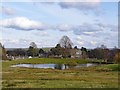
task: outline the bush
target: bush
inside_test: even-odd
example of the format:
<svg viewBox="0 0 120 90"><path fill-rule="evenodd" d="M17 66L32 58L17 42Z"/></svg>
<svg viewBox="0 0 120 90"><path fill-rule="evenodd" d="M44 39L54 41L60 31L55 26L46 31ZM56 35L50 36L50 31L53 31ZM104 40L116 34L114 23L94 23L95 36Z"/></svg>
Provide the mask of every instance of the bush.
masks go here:
<svg viewBox="0 0 120 90"><path fill-rule="evenodd" d="M120 52L119 52L115 54L114 59L114 63L120 63Z"/></svg>
<svg viewBox="0 0 120 90"><path fill-rule="evenodd" d="M70 61L66 64L69 66L76 66L78 63L74 61Z"/></svg>

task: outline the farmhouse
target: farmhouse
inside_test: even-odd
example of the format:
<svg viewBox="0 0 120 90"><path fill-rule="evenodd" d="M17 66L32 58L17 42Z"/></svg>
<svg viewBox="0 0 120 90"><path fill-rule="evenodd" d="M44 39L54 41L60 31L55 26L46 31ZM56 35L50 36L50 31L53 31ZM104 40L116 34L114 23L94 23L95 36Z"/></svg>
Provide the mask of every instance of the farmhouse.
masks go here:
<svg viewBox="0 0 120 90"><path fill-rule="evenodd" d="M81 58L82 56L82 51L79 49L71 49L70 52L71 58Z"/></svg>

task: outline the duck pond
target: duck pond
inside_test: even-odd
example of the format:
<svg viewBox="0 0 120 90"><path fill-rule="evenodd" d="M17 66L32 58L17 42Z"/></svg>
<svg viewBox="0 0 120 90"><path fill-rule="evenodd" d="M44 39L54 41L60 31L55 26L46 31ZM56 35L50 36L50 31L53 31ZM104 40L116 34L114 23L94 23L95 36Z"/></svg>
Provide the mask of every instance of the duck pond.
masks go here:
<svg viewBox="0 0 120 90"><path fill-rule="evenodd" d="M87 64L80 64L73 66L68 65L64 64L18 64L10 66L12 67L19 67L32 68L37 68L48 69L46 68L54 69L65 70L63 69L77 68L84 67L97 66L101 64L89 63L85 63Z"/></svg>

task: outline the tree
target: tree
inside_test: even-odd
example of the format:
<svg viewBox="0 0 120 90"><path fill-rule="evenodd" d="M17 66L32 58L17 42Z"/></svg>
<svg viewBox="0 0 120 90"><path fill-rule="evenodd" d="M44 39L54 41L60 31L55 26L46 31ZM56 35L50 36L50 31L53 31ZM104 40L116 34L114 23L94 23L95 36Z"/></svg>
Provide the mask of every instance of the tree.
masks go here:
<svg viewBox="0 0 120 90"><path fill-rule="evenodd" d="M61 49L59 48L61 48L60 44L57 44L55 48Z"/></svg>
<svg viewBox="0 0 120 90"><path fill-rule="evenodd" d="M70 53L70 49L68 48L61 48L61 52L63 52L61 54L63 58L70 58L71 57Z"/></svg>
<svg viewBox="0 0 120 90"><path fill-rule="evenodd" d="M73 44L71 40L70 40L68 36L63 36L60 40L59 45L60 43L61 49L60 48L61 56L62 54L63 58L66 58L71 57L71 53L70 55Z"/></svg>
<svg viewBox="0 0 120 90"><path fill-rule="evenodd" d="M0 42L0 48L2 48L2 44Z"/></svg>
<svg viewBox="0 0 120 90"><path fill-rule="evenodd" d="M114 48L111 50L110 49L109 55L108 62L119 63L120 59L120 55L119 57L120 53L120 49Z"/></svg>
<svg viewBox="0 0 120 90"><path fill-rule="evenodd" d="M70 57L70 48L64 48L59 45L61 44L57 44L55 48L51 48L51 50L50 50L52 55L62 55L63 58L67 58Z"/></svg>
<svg viewBox="0 0 120 90"><path fill-rule="evenodd" d="M34 56L32 57L37 56L38 56L39 50L38 52L37 45L33 42L31 42L29 48L27 52L28 54L28 56Z"/></svg>
<svg viewBox="0 0 120 90"><path fill-rule="evenodd" d="M68 36L63 36L60 40L60 41L59 43L61 47L66 48L72 48L73 43L72 42L69 38Z"/></svg>
<svg viewBox="0 0 120 90"><path fill-rule="evenodd" d="M40 49L39 52L40 54L44 54L46 52L42 49Z"/></svg>
<svg viewBox="0 0 120 90"><path fill-rule="evenodd" d="M55 48L51 48L50 50L52 55L57 55L57 49Z"/></svg>
<svg viewBox="0 0 120 90"><path fill-rule="evenodd" d="M2 59L2 44L0 42L0 59Z"/></svg>
<svg viewBox="0 0 120 90"><path fill-rule="evenodd" d="M6 52L6 48L5 50L4 46L2 46L1 42L0 44L0 58L3 60L7 60Z"/></svg>
<svg viewBox="0 0 120 90"><path fill-rule="evenodd" d="M11 50L7 50L8 57L9 56L25 56L26 54L26 50L22 49L15 49Z"/></svg>
<svg viewBox="0 0 120 90"><path fill-rule="evenodd" d="M82 58L85 59L87 58L87 49L83 47L81 47L82 54Z"/></svg>
<svg viewBox="0 0 120 90"><path fill-rule="evenodd" d="M104 60L106 63L107 59L108 61L109 55L110 57L111 55L110 59L111 59L111 58L112 57L109 49L105 46L103 45L100 46L102 47L98 47L89 51L88 50L88 54L89 58L95 58Z"/></svg>
<svg viewBox="0 0 120 90"><path fill-rule="evenodd" d="M36 48L37 48L37 44L36 46L35 42L31 42L30 45L31 47Z"/></svg>
<svg viewBox="0 0 120 90"><path fill-rule="evenodd" d="M57 44L55 48L51 48L51 50L50 50L53 56L54 55L61 55L62 53L61 49L62 51L62 49L60 45L61 44Z"/></svg>
<svg viewBox="0 0 120 90"><path fill-rule="evenodd" d="M114 63L119 63L120 61L120 52L117 52L114 57Z"/></svg>
<svg viewBox="0 0 120 90"><path fill-rule="evenodd" d="M78 49L77 45L76 47L75 45L74 49Z"/></svg>
<svg viewBox="0 0 120 90"><path fill-rule="evenodd" d="M81 51L83 51L87 52L87 49L83 47L81 47Z"/></svg>
<svg viewBox="0 0 120 90"><path fill-rule="evenodd" d="M6 50L3 45L2 50L2 59L5 60L7 59L6 52Z"/></svg>
<svg viewBox="0 0 120 90"><path fill-rule="evenodd" d="M102 49L106 49L107 48L103 43L100 48Z"/></svg>

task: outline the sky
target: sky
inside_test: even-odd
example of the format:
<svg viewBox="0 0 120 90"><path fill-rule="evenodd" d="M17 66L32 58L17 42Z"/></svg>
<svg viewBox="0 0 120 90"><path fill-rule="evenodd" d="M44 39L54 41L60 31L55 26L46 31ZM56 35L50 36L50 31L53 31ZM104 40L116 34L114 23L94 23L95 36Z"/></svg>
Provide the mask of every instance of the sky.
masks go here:
<svg viewBox="0 0 120 90"><path fill-rule="evenodd" d="M95 2L91 2L88 0L89 2L75 2L75 0L72 0L72 2L68 2L68 0L63 0L63 2L33 2L35 1L29 2L4 2L0 3L0 32L0 41L5 47L6 48L28 48L31 42L35 42L39 48L46 47L52 47L56 46L57 42L58 44L63 35L65 35L69 37L73 43L73 47L76 46L80 48L83 47L90 48L94 48L99 47L103 44L109 48L114 48L115 46L118 47L118 3L116 2L103 2L100 0L91 0Z"/></svg>

